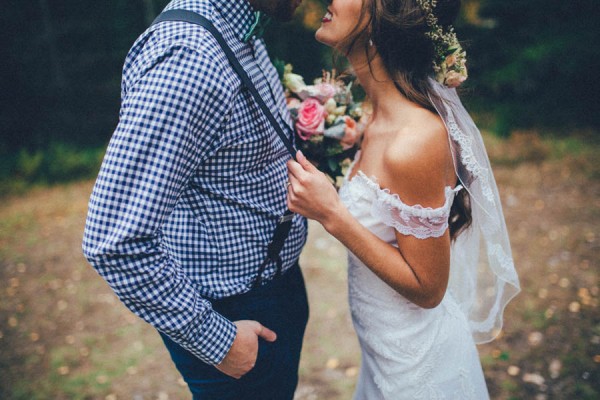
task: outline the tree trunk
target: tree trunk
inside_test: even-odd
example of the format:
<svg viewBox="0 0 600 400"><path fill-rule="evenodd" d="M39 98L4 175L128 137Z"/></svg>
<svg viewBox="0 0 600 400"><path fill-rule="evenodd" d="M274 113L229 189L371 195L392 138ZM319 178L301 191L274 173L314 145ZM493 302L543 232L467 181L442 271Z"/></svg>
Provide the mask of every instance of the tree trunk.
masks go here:
<svg viewBox="0 0 600 400"><path fill-rule="evenodd" d="M43 34L47 47L49 59L53 85L59 88L66 88L66 81L59 54L57 48L55 32L52 22L50 11L47 0L39 0L40 10L43 22Z"/></svg>
<svg viewBox="0 0 600 400"><path fill-rule="evenodd" d="M152 23L155 18L156 17L154 4L153 0L142 0L143 5L144 7L144 11L145 21L148 26Z"/></svg>

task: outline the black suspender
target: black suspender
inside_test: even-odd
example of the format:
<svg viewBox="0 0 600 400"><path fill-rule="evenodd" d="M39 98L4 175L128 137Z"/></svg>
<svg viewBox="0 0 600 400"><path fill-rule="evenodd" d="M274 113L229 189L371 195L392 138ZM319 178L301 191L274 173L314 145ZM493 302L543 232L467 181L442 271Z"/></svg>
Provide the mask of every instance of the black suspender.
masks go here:
<svg viewBox="0 0 600 400"><path fill-rule="evenodd" d="M208 30L218 42L225 54L234 70L240 78L243 86L247 88L262 111L276 131L294 160L296 151L289 137L283 130L281 126L277 121L253 84L250 78L223 37L210 20L199 14L191 11L175 9L177 10L168 10L159 15L154 21L152 25L165 21L181 21L196 24L201 26ZM258 276L254 282L253 287L259 286L261 282L261 277L270 261L276 262L277 268L277 275L281 274L282 266L282 262L280 253L291 228L294 215L291 211L287 210L279 220L267 249L267 256L259 268Z"/></svg>

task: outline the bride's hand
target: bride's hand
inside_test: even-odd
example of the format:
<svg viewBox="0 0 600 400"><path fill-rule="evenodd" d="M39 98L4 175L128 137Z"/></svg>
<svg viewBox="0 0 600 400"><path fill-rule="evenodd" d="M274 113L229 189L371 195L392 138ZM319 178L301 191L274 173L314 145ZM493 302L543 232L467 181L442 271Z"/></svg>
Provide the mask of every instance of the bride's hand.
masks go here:
<svg viewBox="0 0 600 400"><path fill-rule="evenodd" d="M287 197L288 208L293 212L298 213L306 217L317 221L324 225L330 219L336 215L338 209L341 205L337 192L332 184L325 174L320 171L298 150L297 155L297 161L291 160L287 162L288 170L288 199Z"/></svg>

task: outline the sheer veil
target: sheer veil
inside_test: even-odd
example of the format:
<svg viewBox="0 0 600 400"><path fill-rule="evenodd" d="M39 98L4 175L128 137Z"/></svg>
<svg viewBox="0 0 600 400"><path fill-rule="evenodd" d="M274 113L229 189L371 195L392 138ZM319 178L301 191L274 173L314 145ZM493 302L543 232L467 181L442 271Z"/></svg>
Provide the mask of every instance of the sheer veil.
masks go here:
<svg viewBox="0 0 600 400"><path fill-rule="evenodd" d="M493 340L499 333L502 327L504 306L520 291L519 280L515 269L498 190L480 132L464 107L456 91L430 79L430 99L446 125L456 172L462 186L468 191L472 210L472 225L460 234L453 243L451 251L451 270L448 290L458 303L468 319L475 343L484 343Z"/></svg>

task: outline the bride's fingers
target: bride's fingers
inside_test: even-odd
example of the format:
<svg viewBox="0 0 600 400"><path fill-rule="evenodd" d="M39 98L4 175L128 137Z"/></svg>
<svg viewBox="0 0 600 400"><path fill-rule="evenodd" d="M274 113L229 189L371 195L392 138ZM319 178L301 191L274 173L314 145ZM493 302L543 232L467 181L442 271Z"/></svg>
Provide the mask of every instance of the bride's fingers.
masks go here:
<svg viewBox="0 0 600 400"><path fill-rule="evenodd" d="M306 174L306 172L302 166L298 163L292 160L289 160L287 164L288 168L289 176L292 176L296 178L296 179L300 179L302 176Z"/></svg>
<svg viewBox="0 0 600 400"><path fill-rule="evenodd" d="M312 172L316 169L314 165L306 158L300 150L296 152L296 158L298 163L302 166L305 171Z"/></svg>
<svg viewBox="0 0 600 400"><path fill-rule="evenodd" d="M295 189L297 189L299 185L299 181L298 180L294 175L290 174L288 176L288 192L293 194Z"/></svg>
<svg viewBox="0 0 600 400"><path fill-rule="evenodd" d="M287 203L287 207L293 212L298 212L297 206L298 202L298 197L295 191L299 184L299 182L291 175L289 175L288 180Z"/></svg>

